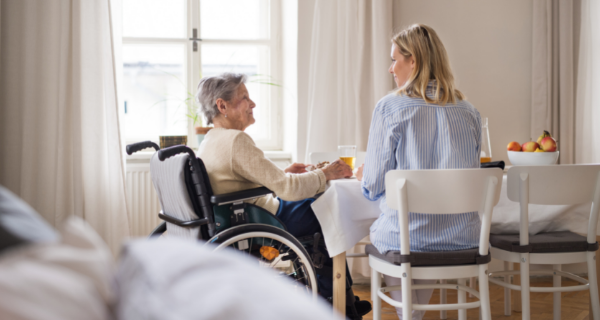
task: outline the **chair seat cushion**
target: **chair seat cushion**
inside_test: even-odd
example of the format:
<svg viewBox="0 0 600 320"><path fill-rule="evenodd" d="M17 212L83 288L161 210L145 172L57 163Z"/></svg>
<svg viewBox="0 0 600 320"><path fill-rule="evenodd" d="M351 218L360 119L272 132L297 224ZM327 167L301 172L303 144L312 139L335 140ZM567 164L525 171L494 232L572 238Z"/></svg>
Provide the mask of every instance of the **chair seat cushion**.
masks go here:
<svg viewBox="0 0 600 320"><path fill-rule="evenodd" d="M490 234L490 242L493 247L512 252L516 252L523 253L527 252L532 253L548 253L571 252L575 252L596 251L598 248L598 244L588 244L586 237L569 231L562 232L551 232L538 234L529 236L529 246L520 246L519 234Z"/></svg>
<svg viewBox="0 0 600 320"><path fill-rule="evenodd" d="M399 266L403 262L411 262L411 266L434 266L457 265L462 265L483 264L488 263L491 259L491 255L481 256L479 254L479 249L477 248L465 250L432 252L411 252L409 256L402 256L399 251L389 251L384 254L380 253L374 245L367 245L364 250L368 255L372 255L378 258Z"/></svg>

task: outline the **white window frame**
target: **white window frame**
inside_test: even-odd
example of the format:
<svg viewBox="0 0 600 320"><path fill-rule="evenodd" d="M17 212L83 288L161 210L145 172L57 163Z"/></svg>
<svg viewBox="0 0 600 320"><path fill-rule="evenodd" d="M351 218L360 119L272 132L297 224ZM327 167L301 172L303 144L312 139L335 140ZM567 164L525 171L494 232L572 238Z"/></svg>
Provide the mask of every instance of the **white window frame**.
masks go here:
<svg viewBox="0 0 600 320"><path fill-rule="evenodd" d="M282 83L282 49L281 32L282 28L281 13L281 0L269 0L269 13L270 17L269 34L269 40L240 40L218 39L203 39L199 42L197 51L193 52L193 42L188 39L193 37L193 29L197 29L197 36L201 39L200 12L200 0L187 0L186 6L187 20L187 38L162 38L140 37L127 37L123 36L122 45L133 44L165 44L174 43L187 45L186 56L187 66L186 70L187 92L196 93L196 87L201 79L199 73L195 70L201 70L202 63L201 58L202 44L261 45L268 46L270 53L269 69L271 78L278 83ZM282 126L283 100L282 93L284 88L278 87L270 87L270 109L268 123L257 123L253 125L264 126L269 126L271 139L255 141L258 147L266 151L278 151L283 150L283 130ZM188 146L194 149L198 147L192 118L188 120L187 136ZM126 140L126 144L138 142ZM195 108L198 102L193 101ZM202 125L206 126L205 118Z"/></svg>

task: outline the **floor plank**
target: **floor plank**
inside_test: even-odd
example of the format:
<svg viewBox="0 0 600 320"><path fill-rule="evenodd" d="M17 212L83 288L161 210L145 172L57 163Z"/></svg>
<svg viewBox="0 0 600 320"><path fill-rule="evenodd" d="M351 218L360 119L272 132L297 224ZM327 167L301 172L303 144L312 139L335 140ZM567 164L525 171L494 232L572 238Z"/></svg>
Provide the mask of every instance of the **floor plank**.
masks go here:
<svg viewBox="0 0 600 320"><path fill-rule="evenodd" d="M589 320L589 291L579 291L562 293L561 315L563 319ZM543 320L547 319L552 320L553 302L552 293L531 293L531 311L532 319L538 319ZM504 289L494 284L490 283L490 300L493 319L521 319L521 313L513 311L511 316L504 316ZM382 320L398 320L395 309L382 300ZM353 288L355 294L363 300L370 300L370 285L354 285ZM532 278L531 286L539 286L548 287L552 286L552 278ZM456 303L457 297L455 290L447 290L448 303ZM425 315L424 319L439 319L439 311L428 311ZM479 309L472 309L467 312L468 319L478 319ZM435 304L439 303L439 290L435 290L431 299L430 303ZM458 315L457 311L447 311L447 318L450 320L457 319ZM562 280L562 286L567 286L579 284L571 280ZM372 320L372 312L363 317L364 320ZM467 298L467 301L476 301L476 298Z"/></svg>

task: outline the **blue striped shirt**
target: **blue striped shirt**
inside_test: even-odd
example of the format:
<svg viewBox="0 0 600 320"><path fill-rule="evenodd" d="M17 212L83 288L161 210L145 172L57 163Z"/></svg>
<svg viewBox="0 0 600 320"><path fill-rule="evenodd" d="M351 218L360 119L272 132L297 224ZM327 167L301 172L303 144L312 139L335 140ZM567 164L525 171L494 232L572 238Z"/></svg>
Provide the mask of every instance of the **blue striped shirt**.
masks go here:
<svg viewBox="0 0 600 320"><path fill-rule="evenodd" d="M382 212L370 229L371 241L381 253L400 250L400 238L397 212L386 205L384 176L388 171L397 169L402 170L478 168L481 145L481 120L479 112L467 101L461 101L443 106L428 104L422 99L390 94L381 99L374 110L370 131L362 183L363 196L372 201L380 200L380 208ZM409 228L410 250L415 252L460 250L478 247L481 221L477 212L444 215L409 212ZM429 84L427 95L432 95L433 83Z"/></svg>

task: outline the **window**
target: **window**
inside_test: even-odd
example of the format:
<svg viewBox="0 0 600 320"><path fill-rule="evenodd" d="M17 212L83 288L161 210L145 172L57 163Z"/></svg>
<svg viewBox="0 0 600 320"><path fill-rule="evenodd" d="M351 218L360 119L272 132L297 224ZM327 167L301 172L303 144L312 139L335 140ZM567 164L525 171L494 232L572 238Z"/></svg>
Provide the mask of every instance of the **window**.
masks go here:
<svg viewBox="0 0 600 320"><path fill-rule="evenodd" d="M188 146L197 147L193 126L206 125L205 120L200 116L202 123L194 123L197 105L194 99L197 84L202 77L227 72L245 73L250 77L247 85L251 98L258 104L254 112L257 122L246 130L263 150L281 150L282 146L280 118L281 110L281 89L278 85L280 77L280 0L123 0L123 105L122 132L127 143L149 140L158 141L159 135L188 135ZM189 38L202 39L195 42Z"/></svg>

